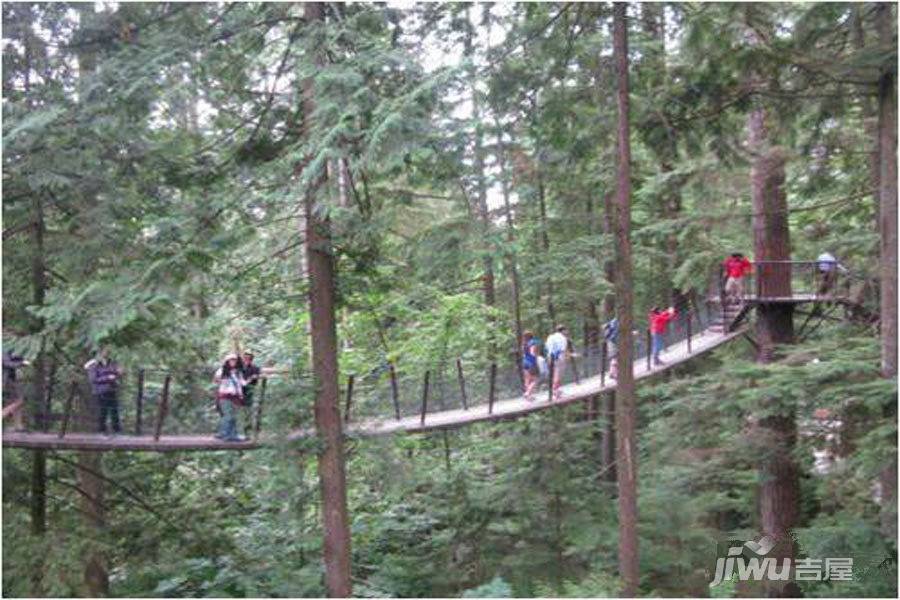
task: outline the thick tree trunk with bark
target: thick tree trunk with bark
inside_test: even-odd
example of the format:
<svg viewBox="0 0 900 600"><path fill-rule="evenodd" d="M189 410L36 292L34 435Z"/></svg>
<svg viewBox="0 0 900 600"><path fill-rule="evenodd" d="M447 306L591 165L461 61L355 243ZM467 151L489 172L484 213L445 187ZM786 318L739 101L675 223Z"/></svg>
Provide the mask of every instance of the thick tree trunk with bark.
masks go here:
<svg viewBox="0 0 900 600"><path fill-rule="evenodd" d="M633 363L632 340L628 334L632 329L633 292L630 235L630 157L628 58L626 3L618 2L614 4L614 22L613 42L617 77L618 137L617 168L616 272L617 311L621 333L619 339L619 371L616 419L618 447L619 563L619 573L624 583L622 595L635 596L638 590L639 580L637 520L637 461L635 384L632 367Z"/></svg>
<svg viewBox="0 0 900 600"><path fill-rule="evenodd" d="M76 478L80 489L85 493L80 499L83 513L90 527L98 534L106 529L105 500L105 483L102 478L102 453L92 452L80 452L78 460L80 467L76 472ZM85 558L84 575L85 597L105 597L109 595L109 579L106 559L103 555L102 551L95 547L90 547Z"/></svg>
<svg viewBox="0 0 900 600"><path fill-rule="evenodd" d="M779 542L770 555L778 560L779 565L784 558L794 558L796 553L790 531L798 525L800 496L799 471L792 455L796 440L796 426L793 411L786 407L780 414L769 414L759 419L754 432L754 447L759 455L759 504L762 533L773 538ZM785 179L785 161L782 149L768 146L764 109L758 107L752 111L748 123L750 147L755 156L751 174L755 261L790 261L791 253L786 197L783 187ZM758 361L765 364L774 360L776 345L794 343L793 304L762 303L757 306L757 336L759 343ZM790 265L778 264L757 269L762 295L791 296ZM764 583L769 596L795 596L800 590L794 582L768 581ZM767 402L778 403L777 397Z"/></svg>
<svg viewBox="0 0 900 600"><path fill-rule="evenodd" d="M889 71L883 74L879 83L879 115L880 195L881 273L881 321L882 343L882 371L885 377L894 377L897 373L897 266L897 216L897 93L896 72Z"/></svg>
<svg viewBox="0 0 900 600"><path fill-rule="evenodd" d="M609 391L603 395L602 410L606 423L603 434L601 452L602 476L611 483L616 482L617 478L615 463L616 459L616 435L615 431L616 411L616 391ZM612 193L605 193L604 198L604 233L611 236L615 234L615 224L616 220L614 200ZM609 323L616 315L615 293L611 292L604 297L603 304L604 321ZM615 260L607 260L604 264L604 270L607 281L614 284L616 280L616 269Z"/></svg>
<svg viewBox="0 0 900 600"><path fill-rule="evenodd" d="M43 199L38 192L32 195L31 207L32 233L31 276L32 290L32 305L39 307L43 307L47 290L44 238L46 229L44 215ZM32 464L30 494L30 525L31 533L36 536L43 536L47 531L46 500L47 496L46 450L34 450L32 454ZM31 415L37 415L42 411L45 396L46 366L44 347L42 342L40 351L32 364L32 384L27 406ZM21 15L27 31L24 35L25 66L24 81L24 89L29 109L32 104L30 99L33 52L31 32L31 9L26 4L21 8L26 14ZM43 595L43 566L39 561L31 575L33 595ZM43 330L43 320L37 317L32 317L29 324L30 333L35 334Z"/></svg>
<svg viewBox="0 0 900 600"><path fill-rule="evenodd" d="M317 436L322 445L318 460L318 470L321 494L324 541L323 545L326 593L331 597L348 597L352 593L350 574L350 537L346 490L345 459L339 401L337 346L335 315L335 269L329 219L316 209L316 195L324 185L325 172L313 177L304 198L306 227L305 232L306 261L309 278L309 302L312 358L315 387L315 417ZM312 133L310 119L315 110L314 81L308 78L303 83L304 134L308 137ZM313 26L324 19L324 6L320 3L309 3L304 6L304 15L308 23Z"/></svg>
<svg viewBox="0 0 900 600"><path fill-rule="evenodd" d="M755 261L789 261L791 254L786 195L783 188L785 177L785 163L784 152L780 148L767 146L766 140L765 111L759 107L750 114L749 125L750 145L756 155L751 171L754 247ZM769 303L759 305L757 309L757 328L760 362L768 362L772 360L775 345L794 342L793 319L793 305L789 303ZM791 296L791 265L786 264L757 265L758 288L761 296Z"/></svg>
<svg viewBox="0 0 900 600"><path fill-rule="evenodd" d="M898 250L897 237L897 92L896 71L888 68L879 81L879 109L880 207L881 301L880 312L882 348L882 376L894 380L897 376L898 347L897 342L897 254ZM897 537L897 454L880 473L882 495L881 506L882 533L896 545ZM895 420L897 416L896 402L892 401L887 408L884 415ZM885 29L889 29L890 5L884 5L884 16ZM887 32L882 34L882 39L890 38Z"/></svg>

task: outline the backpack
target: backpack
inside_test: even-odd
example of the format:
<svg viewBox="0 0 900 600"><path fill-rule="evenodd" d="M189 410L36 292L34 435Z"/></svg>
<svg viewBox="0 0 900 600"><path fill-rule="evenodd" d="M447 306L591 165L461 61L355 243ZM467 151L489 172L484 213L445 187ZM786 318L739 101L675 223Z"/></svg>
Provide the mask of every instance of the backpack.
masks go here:
<svg viewBox="0 0 900 600"><path fill-rule="evenodd" d="M529 352L529 346L525 346L524 350L522 364L524 369L530 371L534 369L537 365L536 361L536 357Z"/></svg>

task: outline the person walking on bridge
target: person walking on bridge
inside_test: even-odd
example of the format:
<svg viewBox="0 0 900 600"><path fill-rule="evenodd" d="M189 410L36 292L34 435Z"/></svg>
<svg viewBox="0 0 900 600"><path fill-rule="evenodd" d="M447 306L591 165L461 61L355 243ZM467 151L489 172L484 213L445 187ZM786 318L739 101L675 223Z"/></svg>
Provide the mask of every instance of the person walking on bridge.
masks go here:
<svg viewBox="0 0 900 600"><path fill-rule="evenodd" d="M553 374L551 384L553 391L553 399L557 400L561 399L561 394L560 389L563 376L569 351L569 341L567 337L568 329L562 325L558 325L555 332L548 337L546 343L546 349L548 360L551 362Z"/></svg>
<svg viewBox="0 0 900 600"><path fill-rule="evenodd" d="M522 347L522 367L525 387L524 396L525 400L530 402L533 398L533 391L540 379L540 373L538 360L539 356L539 339L530 331L523 332Z"/></svg>
<svg viewBox="0 0 900 600"><path fill-rule="evenodd" d="M615 317L605 324L603 329L604 333L604 343L608 344L609 366L609 374L612 379L617 379L618 375L618 361L617 356L619 329L618 317Z"/></svg>
<svg viewBox="0 0 900 600"><path fill-rule="evenodd" d="M21 395L21 390L17 380L17 370L29 364L22 357L15 354L8 349L3 351L2 357L3 369L3 399L5 403L11 404L23 399ZM19 432L25 432L24 417L24 407L20 407L14 414L14 431Z"/></svg>
<svg viewBox="0 0 900 600"><path fill-rule="evenodd" d="M237 418L239 407L243 405L243 388L248 384L238 363L238 357L236 353L231 353L226 356L222 367L215 372L214 381L217 387L216 402L222 416L216 437L225 441L238 442L246 440L242 436L238 436Z"/></svg>
<svg viewBox="0 0 900 600"><path fill-rule="evenodd" d="M726 301L740 303L744 294L743 283L743 278L752 271L752 264L742 253L736 252L730 255L723 263L722 268L726 277L725 287L724 285Z"/></svg>
<svg viewBox="0 0 900 600"><path fill-rule="evenodd" d="M110 359L110 353L108 348L102 348L95 359L90 360L85 366L92 389L93 396L99 407L99 433L108 434L106 423L108 415L113 435L121 433L121 427L119 415L119 402L118 398L119 382L124 372L115 361Z"/></svg>
<svg viewBox="0 0 900 600"><path fill-rule="evenodd" d="M653 365L660 366L666 364L658 357L664 348L664 337L668 324L676 315L676 311L674 307L670 307L664 311L658 307L654 307L649 316L649 324L651 336Z"/></svg>

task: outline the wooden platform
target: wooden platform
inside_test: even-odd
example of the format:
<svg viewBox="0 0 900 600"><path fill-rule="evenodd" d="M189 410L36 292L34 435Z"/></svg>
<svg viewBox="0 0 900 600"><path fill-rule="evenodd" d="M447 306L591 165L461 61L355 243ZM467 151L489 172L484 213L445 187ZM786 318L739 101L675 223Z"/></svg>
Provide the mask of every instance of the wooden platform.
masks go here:
<svg viewBox="0 0 900 600"><path fill-rule="evenodd" d="M420 415L396 419L370 419L351 422L346 428L347 435L365 437L422 432L466 426L472 423L514 418L583 400L603 391L615 390L616 381L606 377L605 385L601 386L601 377L597 375L563 387L561 400L550 403L545 385L530 402L521 397L495 401L492 412L488 411L487 402L471 406L468 410L458 409L427 414L423 423ZM185 451L252 450L262 446L285 442L285 437L263 436L256 442L224 442L209 435L163 436L157 441L151 436L120 435L109 437L99 434L70 433L60 439L56 433L4 432L2 440L5 447L66 450L174 452ZM742 334L743 329L725 335L707 330L692 338L692 351L688 353L686 341L671 346L660 356L667 364L647 370L646 360L638 360L634 372L637 381L665 371L710 351ZM292 432L286 436L287 441L295 441L313 436L315 432L311 428Z"/></svg>

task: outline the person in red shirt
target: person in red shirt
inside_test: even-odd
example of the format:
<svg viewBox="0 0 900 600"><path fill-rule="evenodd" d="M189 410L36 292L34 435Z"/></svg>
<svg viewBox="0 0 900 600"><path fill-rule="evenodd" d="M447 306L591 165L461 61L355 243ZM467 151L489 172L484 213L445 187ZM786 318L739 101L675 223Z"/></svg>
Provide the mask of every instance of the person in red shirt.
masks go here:
<svg viewBox="0 0 900 600"><path fill-rule="evenodd" d="M725 290L726 299L731 299L736 302L739 302L743 295L743 277L752 271L752 264L742 253L732 253L723 263L722 267L726 277Z"/></svg>
<svg viewBox="0 0 900 600"><path fill-rule="evenodd" d="M651 338L651 349L654 364L658 366L666 364L659 358L659 355L664 348L664 336L669 322L677 315L674 307L670 307L664 311L658 307L654 307L650 312L649 319Z"/></svg>

